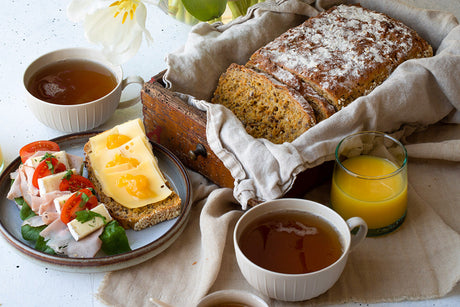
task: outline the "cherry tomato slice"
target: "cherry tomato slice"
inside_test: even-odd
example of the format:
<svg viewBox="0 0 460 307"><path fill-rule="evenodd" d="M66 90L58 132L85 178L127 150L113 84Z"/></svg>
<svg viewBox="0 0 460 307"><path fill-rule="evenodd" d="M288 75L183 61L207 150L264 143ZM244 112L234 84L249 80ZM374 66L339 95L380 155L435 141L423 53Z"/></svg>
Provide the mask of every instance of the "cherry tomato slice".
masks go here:
<svg viewBox="0 0 460 307"><path fill-rule="evenodd" d="M76 216L76 212L88 209L88 210L92 209L98 205L98 201L95 195L88 189L83 189L78 191L74 194L67 200L65 202L62 208L61 213L61 221L66 224L73 220Z"/></svg>
<svg viewBox="0 0 460 307"><path fill-rule="evenodd" d="M27 159L38 151L48 151L52 152L57 151L55 152L60 151L60 148L58 144L52 141L49 141L44 140L40 141L36 141L28 144L22 147L19 152L21 159L21 160L24 164Z"/></svg>
<svg viewBox="0 0 460 307"><path fill-rule="evenodd" d="M81 189L87 188L91 188L93 189L95 188L92 182L88 179L87 178L77 174L72 174L69 176L65 176L61 182L59 186L60 191L66 191L75 192Z"/></svg>
<svg viewBox="0 0 460 307"><path fill-rule="evenodd" d="M53 174L62 172L66 170L66 166L54 157L48 157L39 163L34 172L32 179L32 183L34 187L39 188L38 183L38 179L41 178L48 176Z"/></svg>

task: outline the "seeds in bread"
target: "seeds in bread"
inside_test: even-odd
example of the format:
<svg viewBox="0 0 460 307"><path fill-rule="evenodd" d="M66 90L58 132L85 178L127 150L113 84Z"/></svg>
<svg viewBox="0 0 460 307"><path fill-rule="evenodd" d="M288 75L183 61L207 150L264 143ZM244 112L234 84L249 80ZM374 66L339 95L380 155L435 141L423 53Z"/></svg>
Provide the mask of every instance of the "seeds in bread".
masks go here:
<svg viewBox="0 0 460 307"><path fill-rule="evenodd" d="M332 116L336 111L335 107L325 98L317 93L311 86L296 75L271 62L268 58L262 57L257 57L247 62L245 66L262 73L267 74L284 84L296 90L307 100L314 110L317 122L319 122Z"/></svg>
<svg viewBox="0 0 460 307"><path fill-rule="evenodd" d="M241 121L245 127L246 131L255 138L265 138L276 144L292 141L308 129L316 124L316 120L314 112L310 105L299 93L283 84L268 76L241 65L235 64L231 64L225 73L220 77L219 84L213 96L212 103L218 103L223 105L230 109Z"/></svg>

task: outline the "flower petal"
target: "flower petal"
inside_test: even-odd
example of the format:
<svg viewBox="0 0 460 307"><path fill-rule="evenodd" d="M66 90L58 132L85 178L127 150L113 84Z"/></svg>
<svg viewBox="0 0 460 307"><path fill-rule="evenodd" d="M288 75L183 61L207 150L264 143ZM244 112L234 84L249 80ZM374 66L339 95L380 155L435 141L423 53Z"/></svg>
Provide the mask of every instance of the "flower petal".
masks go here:
<svg viewBox="0 0 460 307"><path fill-rule="evenodd" d="M116 5L111 6L114 0L107 1L105 0L73 0L69 7L69 17L81 18L82 14L84 18L85 35L90 42L102 45L104 53L109 57L112 62L120 64L127 60L136 54L142 42L144 35L148 43L153 39L145 26L147 15L147 10L145 4L141 1L139 1L132 18L128 15L124 20L126 10L122 10Z"/></svg>
<svg viewBox="0 0 460 307"><path fill-rule="evenodd" d="M79 22L84 20L87 14L93 13L96 9L107 5L104 0L72 0L70 4L68 5L67 10L67 15L70 20L75 22Z"/></svg>

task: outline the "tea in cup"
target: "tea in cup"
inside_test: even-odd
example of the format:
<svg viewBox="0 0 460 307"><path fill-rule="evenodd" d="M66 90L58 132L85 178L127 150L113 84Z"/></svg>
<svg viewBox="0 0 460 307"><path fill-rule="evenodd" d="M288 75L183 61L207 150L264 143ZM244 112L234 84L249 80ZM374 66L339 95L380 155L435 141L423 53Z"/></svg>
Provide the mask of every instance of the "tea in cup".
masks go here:
<svg viewBox="0 0 460 307"><path fill-rule="evenodd" d="M130 84L138 84L142 86L144 82L142 78L137 76L123 77L122 67L111 64L100 51L82 48L69 48L51 52L40 57L30 64L24 74L23 80L26 91L27 104L36 118L44 124L54 129L66 132L79 132L94 128L104 123L114 112L118 108L128 107L140 101L140 94L133 98L120 102L121 92Z"/></svg>
<svg viewBox="0 0 460 307"><path fill-rule="evenodd" d="M301 301L313 298L325 292L332 287L339 278L346 264L349 253L367 236L367 225L360 217L352 217L346 221L330 208L321 204L303 199L278 199L257 205L246 212L239 220L236 225L233 238L237 262L242 273L248 283L265 295L278 300L289 301Z"/></svg>

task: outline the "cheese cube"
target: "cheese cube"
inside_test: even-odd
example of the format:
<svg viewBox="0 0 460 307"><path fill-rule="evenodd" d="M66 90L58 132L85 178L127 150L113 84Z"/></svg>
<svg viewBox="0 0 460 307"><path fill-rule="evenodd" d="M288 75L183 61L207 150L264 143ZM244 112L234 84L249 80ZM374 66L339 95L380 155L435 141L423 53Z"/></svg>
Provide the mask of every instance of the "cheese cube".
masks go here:
<svg viewBox="0 0 460 307"><path fill-rule="evenodd" d="M78 241L95 231L99 229L105 225L105 224L113 220L106 208L102 203L90 210L99 214L105 217L105 221L100 217L96 217L86 222L82 223L75 219L67 224L69 231L76 241Z"/></svg>
<svg viewBox="0 0 460 307"><path fill-rule="evenodd" d="M66 173L66 171L62 172L44 177L38 179L38 183L40 195L43 195L49 192L55 191L59 190L59 186L62 180ZM71 171L76 174L76 170L72 169Z"/></svg>
<svg viewBox="0 0 460 307"><path fill-rule="evenodd" d="M74 193L69 194L65 195L55 198L53 201L57 212L60 214L63 206L66 200L68 200Z"/></svg>
<svg viewBox="0 0 460 307"><path fill-rule="evenodd" d="M51 154L60 162L62 163L66 166L66 170L70 168L66 152L64 151L58 151L60 152L55 152ZM32 167L36 168L43 158L45 156L36 156L38 157L29 158L24 164L28 166L32 166Z"/></svg>

